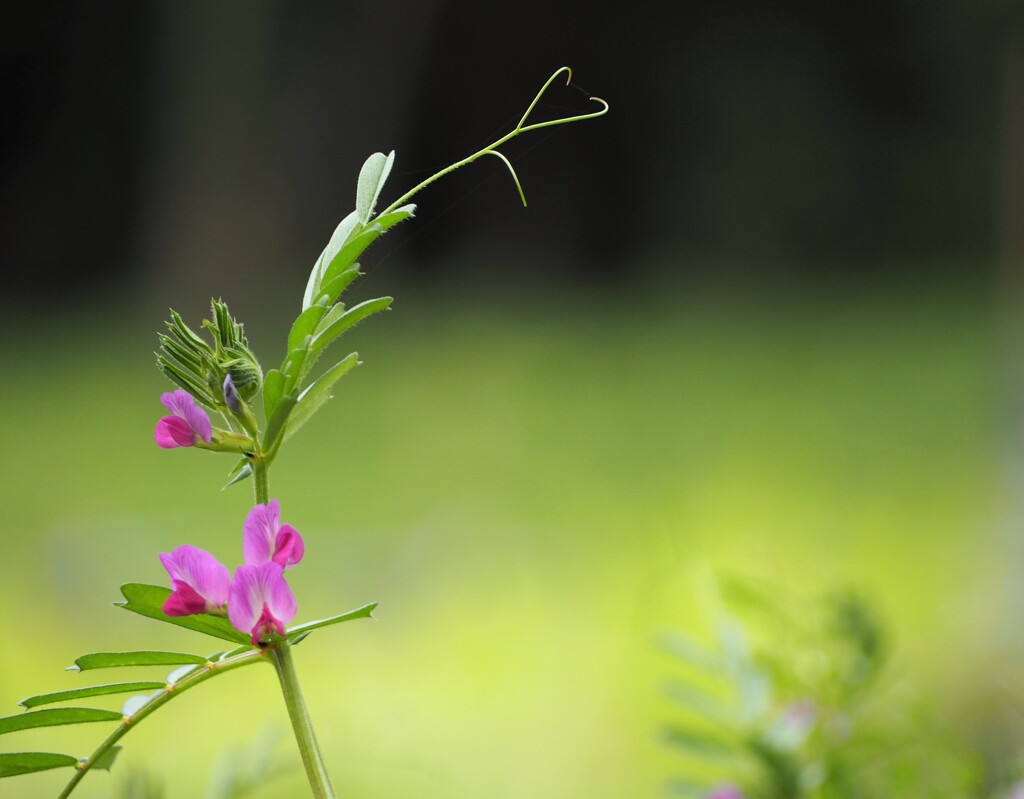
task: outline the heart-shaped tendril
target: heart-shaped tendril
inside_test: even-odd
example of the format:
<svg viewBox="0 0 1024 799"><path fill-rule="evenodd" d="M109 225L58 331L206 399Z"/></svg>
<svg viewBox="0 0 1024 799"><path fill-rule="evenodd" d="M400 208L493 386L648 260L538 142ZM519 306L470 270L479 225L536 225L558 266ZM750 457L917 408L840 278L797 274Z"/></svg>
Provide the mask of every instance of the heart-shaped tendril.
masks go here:
<svg viewBox="0 0 1024 799"><path fill-rule="evenodd" d="M384 209L379 215L383 215L395 210L405 204L418 192L440 178L463 166L469 164L486 155L496 156L505 164L516 186L523 206L527 205L524 191L511 162L497 149L520 134L544 128L574 123L603 116L609 111L609 104L603 99L590 96L589 101L599 104L600 108L592 112L526 124L528 119L552 83L563 73L567 76L566 85L571 85L572 71L568 66L563 66L554 72L536 94L516 126L509 132L494 142L469 156L446 167L420 183Z"/></svg>

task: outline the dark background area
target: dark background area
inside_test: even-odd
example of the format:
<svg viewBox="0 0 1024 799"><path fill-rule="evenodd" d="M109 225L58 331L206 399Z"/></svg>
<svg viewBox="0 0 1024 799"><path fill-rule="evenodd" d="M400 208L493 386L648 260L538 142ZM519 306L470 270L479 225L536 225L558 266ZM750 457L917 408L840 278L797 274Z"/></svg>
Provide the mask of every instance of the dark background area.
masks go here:
<svg viewBox="0 0 1024 799"><path fill-rule="evenodd" d="M422 192L418 222L384 240L366 260L369 269L388 259L387 285L409 278L445 284L538 281L620 285L659 274L688 277L841 275L914 270L985 273L1000 243L1000 224L1013 200L1002 180L1021 145L1009 135L1023 99L1012 87L1024 16L1018 3L808 2L633 3L611 16L590 4L522 2L506 7L450 0L420 3L167 3L21 4L8 11L0 46L4 118L0 159L0 257L5 269L4 305L68 304L117 292L162 294L173 304L197 291L244 295L249 285L292 286L301 281L338 220L350 209L358 167L370 151L396 149L399 157L385 199L508 130L549 72L566 63L574 68L575 87L553 89L540 113L585 108L587 92L607 98L613 112L601 122L528 136L508 148L531 204L524 212L500 162L490 158Z"/></svg>

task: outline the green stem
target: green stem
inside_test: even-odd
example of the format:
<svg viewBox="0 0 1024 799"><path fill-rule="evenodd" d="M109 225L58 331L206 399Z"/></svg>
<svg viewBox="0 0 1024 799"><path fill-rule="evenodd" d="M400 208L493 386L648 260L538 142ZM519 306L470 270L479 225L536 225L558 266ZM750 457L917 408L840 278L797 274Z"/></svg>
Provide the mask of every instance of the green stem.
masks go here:
<svg viewBox="0 0 1024 799"><path fill-rule="evenodd" d="M269 466L263 459L261 455L257 455L252 461L253 478L255 501L256 504L265 504L269 502Z"/></svg>
<svg viewBox="0 0 1024 799"><path fill-rule="evenodd" d="M92 767L126 734L145 718L176 697L193 687L229 671L258 662L266 662L266 652L262 650L249 650L244 653L214 662L210 662L185 676L178 682L158 692L132 716L124 718L115 731L85 760L76 767L76 772L57 799L65 799L69 796Z"/></svg>
<svg viewBox="0 0 1024 799"><path fill-rule="evenodd" d="M283 639L267 649L277 672L281 688L303 764L315 799L335 799L335 795L302 694L288 641ZM269 502L269 465L260 455L253 460L253 470L255 501L259 504Z"/></svg>
<svg viewBox="0 0 1024 799"><path fill-rule="evenodd" d="M277 672L293 729L302 759L315 799L335 799L335 795L302 694L294 664L290 646L287 641L280 641L270 649L272 661Z"/></svg>

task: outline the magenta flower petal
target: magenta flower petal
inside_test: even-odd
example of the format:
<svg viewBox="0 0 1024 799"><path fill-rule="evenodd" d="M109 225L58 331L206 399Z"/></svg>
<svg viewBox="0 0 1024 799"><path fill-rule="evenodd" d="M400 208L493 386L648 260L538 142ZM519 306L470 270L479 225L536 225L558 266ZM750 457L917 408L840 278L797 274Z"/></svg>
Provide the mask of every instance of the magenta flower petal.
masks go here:
<svg viewBox="0 0 1024 799"><path fill-rule="evenodd" d="M258 645L263 638L274 633L284 636L286 626L294 617L297 610L296 600L283 576L283 568L272 560L256 565L246 565L238 568L230 588L228 606L228 617L233 627L242 632L251 635L252 644Z"/></svg>
<svg viewBox="0 0 1024 799"><path fill-rule="evenodd" d="M218 610L227 602L231 580L230 572L208 552L190 545L184 545L178 547L170 553L159 554L161 562L170 575L173 589L163 608L165 613L170 616L190 615Z"/></svg>
<svg viewBox="0 0 1024 799"><path fill-rule="evenodd" d="M304 554L304 542L297 530L289 525L282 525L277 533L273 561L286 569L300 562Z"/></svg>
<svg viewBox="0 0 1024 799"><path fill-rule="evenodd" d="M249 513L244 525L243 542L244 557L246 565L256 565L270 561L277 563L284 569L288 569L300 562L304 554L304 542L297 530L289 525L280 525L280 508L277 500L272 500L268 503L256 505Z"/></svg>
<svg viewBox="0 0 1024 799"><path fill-rule="evenodd" d="M181 417L169 416L161 419L157 424L154 435L157 445L166 449L191 446L195 444L195 433Z"/></svg>
<svg viewBox="0 0 1024 799"><path fill-rule="evenodd" d="M207 612L207 600L188 584L180 580L172 580L173 592L163 605L163 612L168 616L174 617L201 614Z"/></svg>
<svg viewBox="0 0 1024 799"><path fill-rule="evenodd" d="M154 435L157 444L164 448L173 448L181 446L191 446L197 443L197 437L209 445L212 439L212 424L206 412L196 404L194 399L185 390L179 389L173 392L164 393L161 397L161 401L173 415L162 419L158 422Z"/></svg>
<svg viewBox="0 0 1024 799"><path fill-rule="evenodd" d="M279 521L279 505L276 499L267 504L257 504L248 514L243 527L243 552L246 565L257 565L271 560L276 536L275 526Z"/></svg>

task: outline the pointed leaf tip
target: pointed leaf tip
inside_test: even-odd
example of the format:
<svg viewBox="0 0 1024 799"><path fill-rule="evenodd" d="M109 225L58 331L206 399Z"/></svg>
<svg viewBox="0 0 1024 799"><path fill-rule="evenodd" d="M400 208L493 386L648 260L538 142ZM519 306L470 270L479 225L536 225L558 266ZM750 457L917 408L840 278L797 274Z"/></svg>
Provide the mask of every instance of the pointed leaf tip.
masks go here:
<svg viewBox="0 0 1024 799"><path fill-rule="evenodd" d="M379 604L375 602L345 613L319 620L304 623L290 628L287 632L287 638L291 643L299 639L304 639L312 630L360 618L372 618L372 612Z"/></svg>
<svg viewBox="0 0 1024 799"><path fill-rule="evenodd" d="M222 491L232 486L249 478L252 474L252 470L250 465L247 462L242 468L237 471L222 488ZM114 603L117 604L126 604L124 603Z"/></svg>

